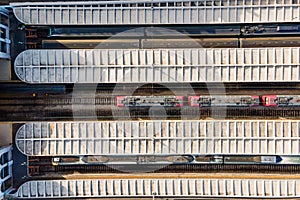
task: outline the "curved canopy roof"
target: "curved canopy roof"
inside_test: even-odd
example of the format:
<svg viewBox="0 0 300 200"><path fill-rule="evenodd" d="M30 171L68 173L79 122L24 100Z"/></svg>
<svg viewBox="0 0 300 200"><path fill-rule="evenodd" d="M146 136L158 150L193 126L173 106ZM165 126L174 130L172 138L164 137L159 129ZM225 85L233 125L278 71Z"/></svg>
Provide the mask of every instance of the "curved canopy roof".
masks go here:
<svg viewBox="0 0 300 200"><path fill-rule="evenodd" d="M300 47L291 47L289 48L237 48L205 49L201 48L193 49L89 49L39 50L27 50L19 54L16 59L14 65L15 72L22 81L29 83L167 83L218 82L300 82Z"/></svg>
<svg viewBox="0 0 300 200"><path fill-rule="evenodd" d="M276 1L260 0L251 0L243 1L225 0L219 1L203 0L199 1L195 0L177 0L173 1L165 0L148 0L128 1L95 1L73 2L56 2L12 3L9 5L13 6L13 11L16 17L24 24L45 25L112 25L145 24L220 24L261 23L299 22L300 16L300 7L297 1L289 0Z"/></svg>
<svg viewBox="0 0 300 200"><path fill-rule="evenodd" d="M299 120L222 120L162 121L155 121L116 121L94 122L40 122L28 123L20 127L16 135L16 146L22 153L31 156L51 156L86 155L176 155L191 154L204 155L211 154L216 155L243 154L248 155L252 154L259 155L300 155L300 143Z"/></svg>

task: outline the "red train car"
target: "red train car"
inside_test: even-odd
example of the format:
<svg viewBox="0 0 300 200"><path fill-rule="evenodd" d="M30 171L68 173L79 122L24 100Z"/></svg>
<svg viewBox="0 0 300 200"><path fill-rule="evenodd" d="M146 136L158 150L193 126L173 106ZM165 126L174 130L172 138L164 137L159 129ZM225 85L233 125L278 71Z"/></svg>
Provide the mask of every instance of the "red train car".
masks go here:
<svg viewBox="0 0 300 200"><path fill-rule="evenodd" d="M270 107L275 107L277 106L276 99L277 99L277 95L263 95L262 98L262 102L263 106Z"/></svg>
<svg viewBox="0 0 300 200"><path fill-rule="evenodd" d="M184 104L185 96L175 96L177 102L176 103L175 107L180 107L184 106Z"/></svg>
<svg viewBox="0 0 300 200"><path fill-rule="evenodd" d="M125 96L117 96L116 99L116 106L119 107L124 107L125 105L124 104Z"/></svg>
<svg viewBox="0 0 300 200"><path fill-rule="evenodd" d="M263 95L262 98L262 102L263 106L270 107L285 107L300 106L300 96L298 95Z"/></svg>

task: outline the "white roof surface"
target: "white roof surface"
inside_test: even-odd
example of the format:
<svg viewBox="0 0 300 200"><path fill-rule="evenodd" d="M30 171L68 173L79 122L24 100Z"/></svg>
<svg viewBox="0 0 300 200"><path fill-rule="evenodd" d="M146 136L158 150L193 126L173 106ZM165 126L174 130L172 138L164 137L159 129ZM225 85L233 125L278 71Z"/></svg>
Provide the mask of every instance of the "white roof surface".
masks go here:
<svg viewBox="0 0 300 200"><path fill-rule="evenodd" d="M212 82L300 82L300 47L290 48L251 48L191 49L90 49L73 50L71 49L59 50L27 50L18 55L15 61L14 66L15 71L20 80L29 83L169 83Z"/></svg>
<svg viewBox="0 0 300 200"><path fill-rule="evenodd" d="M245 154L268 155L300 155L300 120L225 120L159 121L153 121L115 121L93 122L40 122L28 123L20 127L16 135L16 144L18 149L24 154L31 156L56 156L79 155L171 155L194 154L201 155L214 154L219 155L226 154Z"/></svg>
<svg viewBox="0 0 300 200"><path fill-rule="evenodd" d="M21 22L26 24L53 25L106 25L139 24L219 24L223 23L232 24L244 23L299 22L300 16L300 7L297 1L289 0L249 0L245 1L241 0L217 0L213 1L209 0L196 1L184 0L177 0L173 1L165 0L148 0L128 1L95 1L73 2L57 2L11 3L15 15Z"/></svg>
<svg viewBox="0 0 300 200"><path fill-rule="evenodd" d="M300 197L300 180L277 180L237 179L121 179L110 179L88 180L56 180L34 181L29 181L21 185L16 194L17 197L22 198L34 198L38 199L49 198L67 198L76 197L80 198L89 197L102 197L106 198L119 197L174 197L176 198L193 197L227 198L225 197L238 198L293 198Z"/></svg>

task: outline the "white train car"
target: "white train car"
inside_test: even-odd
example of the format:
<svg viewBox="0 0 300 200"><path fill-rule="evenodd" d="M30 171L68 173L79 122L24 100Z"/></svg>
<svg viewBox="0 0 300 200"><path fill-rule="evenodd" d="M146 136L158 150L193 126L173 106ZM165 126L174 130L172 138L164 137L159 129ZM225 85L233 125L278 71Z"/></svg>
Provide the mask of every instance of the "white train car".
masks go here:
<svg viewBox="0 0 300 200"><path fill-rule="evenodd" d="M233 107L244 107L259 106L260 104L260 100L259 96L253 96L247 95L243 96L239 95L233 96L234 95L228 96L218 96L214 95L216 96L189 96L188 99L188 105L194 107L220 107L224 106Z"/></svg>
<svg viewBox="0 0 300 200"><path fill-rule="evenodd" d="M173 107L180 107L184 106L184 101L185 97L183 96L117 96L116 99L116 105L119 107L141 107L154 106Z"/></svg>

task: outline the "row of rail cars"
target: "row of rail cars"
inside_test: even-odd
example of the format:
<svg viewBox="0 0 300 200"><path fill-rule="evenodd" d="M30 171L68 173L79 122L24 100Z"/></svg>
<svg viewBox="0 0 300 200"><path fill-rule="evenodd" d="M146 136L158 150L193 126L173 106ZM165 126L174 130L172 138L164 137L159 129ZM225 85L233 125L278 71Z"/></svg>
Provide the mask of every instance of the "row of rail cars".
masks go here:
<svg viewBox="0 0 300 200"><path fill-rule="evenodd" d="M215 107L220 106L239 107L246 107L259 106L261 105L267 107L279 107L296 106L300 106L300 96L294 95L264 95L260 96L254 95L239 95L223 96L219 95L211 96L207 96L203 95L203 96L150 96L116 96L116 105L119 107L142 107L153 106L176 107L181 107L186 105L193 107Z"/></svg>
<svg viewBox="0 0 300 200"><path fill-rule="evenodd" d="M104 164L294 164L298 162L300 158L293 156L288 157L274 156L265 156L257 155L259 156L251 155L204 155L175 155L159 156L155 155L151 156L147 155L141 156L132 155L124 156L90 156L85 156L59 157L52 157L52 165L72 165L85 164L89 165Z"/></svg>
<svg viewBox="0 0 300 200"><path fill-rule="evenodd" d="M239 35L256 34L260 35L263 34L292 33L298 33L299 29L299 26L294 24L274 24L270 25L234 25L228 26L224 25L220 27L216 26L200 26L202 27L194 26L178 26L168 27L163 34L165 36L171 34L170 36L178 35L180 33L191 36L208 35L233 35L237 36ZM100 29L90 28L84 28L80 27L76 28L60 27L50 27L48 32L47 37L64 37L100 37L108 37L123 31L128 31L137 27L131 26L119 27L109 28L105 27ZM154 28L149 28L145 27L145 32L150 32ZM141 34L136 33L138 38Z"/></svg>

